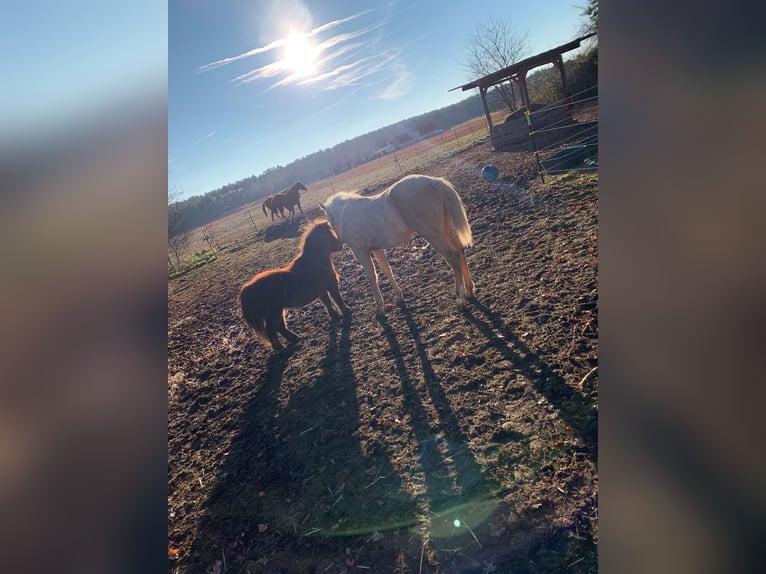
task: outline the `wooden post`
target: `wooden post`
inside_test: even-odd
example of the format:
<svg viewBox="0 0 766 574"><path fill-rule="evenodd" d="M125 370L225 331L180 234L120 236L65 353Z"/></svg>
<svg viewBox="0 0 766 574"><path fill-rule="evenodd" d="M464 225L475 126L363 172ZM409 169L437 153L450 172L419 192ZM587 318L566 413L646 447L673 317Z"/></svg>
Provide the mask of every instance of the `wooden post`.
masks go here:
<svg viewBox="0 0 766 574"><path fill-rule="evenodd" d="M215 254L217 245L216 243L214 234L212 228L206 224L202 226L203 232L203 238L208 244L212 252Z"/></svg>
<svg viewBox="0 0 766 574"><path fill-rule="evenodd" d="M479 88L485 114L487 121L489 135L491 136L492 128L493 128L492 123L491 116L486 99L487 87L481 86Z"/></svg>
<svg viewBox="0 0 766 574"><path fill-rule="evenodd" d="M566 75L565 68L562 55L560 53L556 59L555 63L560 72L562 83L563 92L566 98L569 94Z"/></svg>
<svg viewBox="0 0 766 574"><path fill-rule="evenodd" d="M255 231L257 232L257 228L251 215L249 210L247 210L247 214Z"/></svg>
<svg viewBox="0 0 766 574"><path fill-rule="evenodd" d="M519 72L518 80L524 107L529 108L530 103L527 85L526 80L527 70L523 70Z"/></svg>
<svg viewBox="0 0 766 574"><path fill-rule="evenodd" d="M400 171L400 173L403 173L403 171L395 152L393 152L393 158Z"/></svg>

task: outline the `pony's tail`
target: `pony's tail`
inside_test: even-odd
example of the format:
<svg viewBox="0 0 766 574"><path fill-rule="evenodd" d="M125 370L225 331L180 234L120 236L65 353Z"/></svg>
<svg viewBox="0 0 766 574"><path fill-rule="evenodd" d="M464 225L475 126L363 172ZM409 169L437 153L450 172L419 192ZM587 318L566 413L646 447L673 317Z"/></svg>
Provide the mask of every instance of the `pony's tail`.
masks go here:
<svg viewBox="0 0 766 574"><path fill-rule="evenodd" d="M264 214L268 219L268 214L266 210L266 202L265 200L262 204L262 209Z"/></svg>
<svg viewBox="0 0 766 574"><path fill-rule="evenodd" d="M251 330L258 340L268 347L272 347L267 336L265 327L266 323L264 315L260 312L260 308L256 295L249 284L242 287L237 296L237 301L240 305L244 321Z"/></svg>
<svg viewBox="0 0 766 574"><path fill-rule="evenodd" d="M441 177L435 186L446 207L450 221L458 239L463 247L466 248L473 246L473 241L472 232L463 203L455 188L446 180Z"/></svg>

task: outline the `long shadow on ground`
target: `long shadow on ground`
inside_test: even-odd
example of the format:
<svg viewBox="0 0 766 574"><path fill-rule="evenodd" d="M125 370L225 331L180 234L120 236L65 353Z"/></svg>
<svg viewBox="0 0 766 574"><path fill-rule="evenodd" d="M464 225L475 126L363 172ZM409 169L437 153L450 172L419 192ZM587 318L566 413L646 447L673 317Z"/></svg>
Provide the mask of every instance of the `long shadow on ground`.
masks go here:
<svg viewBox="0 0 766 574"><path fill-rule="evenodd" d="M557 409L562 419L583 439L593 461L597 463L598 423L597 411L591 401L573 389L526 345L503 320L497 312L493 311L475 298L472 303L482 316L475 314L469 306L465 308L464 315L488 340L497 351L517 368L526 372L535 389Z"/></svg>
<svg viewBox="0 0 766 574"><path fill-rule="evenodd" d="M247 557L242 546L240 532L250 536L255 525L239 521L240 508L252 508L257 502L261 484L281 481L280 469L267 463L261 437L267 434L266 422L276 413L278 395L284 371L295 349L289 347L284 353L271 355L268 359L266 369L253 385L257 390L243 415L240 430L232 442L230 452L206 503L206 511L199 524L197 537L194 542L190 554L190 561L203 569L209 557L217 554L228 555L230 559L242 560ZM215 545L221 550L213 551Z"/></svg>
<svg viewBox="0 0 766 574"><path fill-rule="evenodd" d="M277 220L263 229L263 241L267 243L279 239L292 238L300 236L301 230L301 226L305 223L305 219L301 217L297 217L291 220L283 221Z"/></svg>
<svg viewBox="0 0 766 574"><path fill-rule="evenodd" d="M425 484L425 494L418 500L422 510L428 512L427 537L434 542L433 547L437 549L449 540L449 545L461 544L481 548L470 527L484 521L492 514L495 505L491 498L491 487L485 479L454 413L429 360L416 323L407 307L401 304L400 308L416 348L416 352L423 374L422 382L412 375L403 358L403 353L394 331L385 316L378 319L390 348L404 397L403 405L412 422L412 428L419 445L418 457ZM427 422L430 418L426 412L426 401L431 402L440 422L438 428L430 428Z"/></svg>
<svg viewBox="0 0 766 574"><path fill-rule="evenodd" d="M234 438L212 494L209 498L191 554L191 561L200 569L208 568L211 557L225 556L229 572L263 571L289 573L321 571L335 565L335 571L347 562L371 563L380 571L394 571L398 553L395 540L391 536L371 549L363 547L363 542L380 531L406 527L415 522L416 504L403 490L387 459L379 453L369 456L362 452L358 436L359 410L356 395L357 381L350 362L350 321L330 323L328 343L319 374L309 380L291 381L285 373L291 352L270 357L266 371L254 384L259 387L244 413L238 435ZM285 399L285 389L292 393Z"/></svg>

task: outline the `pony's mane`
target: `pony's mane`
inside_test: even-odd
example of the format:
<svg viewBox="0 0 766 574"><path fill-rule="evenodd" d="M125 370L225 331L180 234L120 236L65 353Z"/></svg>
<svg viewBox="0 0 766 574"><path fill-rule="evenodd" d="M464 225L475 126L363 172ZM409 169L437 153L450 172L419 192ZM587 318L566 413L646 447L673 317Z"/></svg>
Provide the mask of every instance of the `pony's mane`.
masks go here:
<svg viewBox="0 0 766 574"><path fill-rule="evenodd" d="M349 198L363 197L360 192L360 190L357 190L353 191L341 191L336 193L335 196L340 197L351 197Z"/></svg>
<svg viewBox="0 0 766 574"><path fill-rule="evenodd" d="M321 219L316 219L309 224L306 228L302 234L299 242L298 249L299 253L303 253L305 246L307 240L311 234L315 232L317 227L328 223L328 220L324 218L319 218Z"/></svg>

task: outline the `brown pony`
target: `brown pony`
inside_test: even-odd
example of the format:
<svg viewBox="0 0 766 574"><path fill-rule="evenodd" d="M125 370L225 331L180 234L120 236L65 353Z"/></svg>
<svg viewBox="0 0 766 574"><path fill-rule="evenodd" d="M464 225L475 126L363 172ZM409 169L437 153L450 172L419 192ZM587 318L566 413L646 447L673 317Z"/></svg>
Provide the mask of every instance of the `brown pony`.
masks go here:
<svg viewBox="0 0 766 574"><path fill-rule="evenodd" d="M322 301L331 319L336 319L340 317L333 305L333 299L344 315L349 315L351 311L344 301L339 291L337 274L332 261L332 253L342 249L342 244L326 220L318 219L313 222L302 235L299 247L299 253L290 264L282 268L264 271L256 275L241 288L237 296L245 322L261 342L275 350L284 349L278 337L279 332L291 343L300 338L287 328L285 321L285 309L305 306L318 298Z"/></svg>
<svg viewBox="0 0 766 574"><path fill-rule="evenodd" d="M290 219L294 219L294 208L296 204L304 218L305 215L300 204L299 190L307 190L304 184L297 180L293 186L280 192L274 196L273 196L270 209L274 210L278 209L281 213L283 209L287 209L290 213Z"/></svg>
<svg viewBox="0 0 766 574"><path fill-rule="evenodd" d="M273 203L275 196L270 196L262 203L262 209L265 215L268 219L267 207L271 212L271 217L272 223L275 218L275 214L278 213L283 221L285 218L282 207L275 207Z"/></svg>

